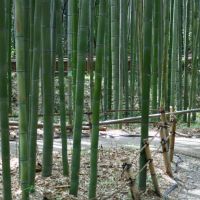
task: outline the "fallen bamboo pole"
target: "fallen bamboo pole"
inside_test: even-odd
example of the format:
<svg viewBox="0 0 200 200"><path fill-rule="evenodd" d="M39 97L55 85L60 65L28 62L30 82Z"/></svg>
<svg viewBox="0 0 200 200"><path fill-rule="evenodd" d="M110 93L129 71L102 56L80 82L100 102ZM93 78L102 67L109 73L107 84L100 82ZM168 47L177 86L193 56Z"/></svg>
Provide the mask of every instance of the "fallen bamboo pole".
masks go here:
<svg viewBox="0 0 200 200"><path fill-rule="evenodd" d="M135 117L131 117L119 119L108 120L104 121L100 121L99 124L100 125L107 125L123 123L141 123L142 116L141 118L141 116L137 116ZM164 114L169 115L174 114L174 115L190 113L200 112L200 108L197 109L185 110L173 112L168 112ZM161 114L159 113L157 114L151 114L150 113L149 118L157 118L161 116ZM84 122L83 125L86 126L90 126L91 124L87 122ZM84 114L89 114L87 113L86 113ZM149 123L151 123L150 121ZM154 123L153 121L152 123Z"/></svg>
<svg viewBox="0 0 200 200"><path fill-rule="evenodd" d="M19 125L20 124L16 121L10 121L9 124L9 126L16 127L16 129ZM90 130L91 128L91 127L87 125L83 125L82 128L82 130ZM66 129L68 130L72 130L74 128L72 126L68 125L66 125ZM105 127L99 127L99 131L105 131L108 129ZM37 125L38 128L43 128L44 126L44 124L42 123L38 123L38 127ZM60 128L60 124L54 124L54 128Z"/></svg>
<svg viewBox="0 0 200 200"><path fill-rule="evenodd" d="M131 117L119 119L108 120L104 121L100 121L99 124L100 125L108 125L122 123L131 123L138 120L141 120L142 117L141 116L137 116L135 117ZM182 114L191 113L200 112L200 108L196 109L186 110L171 112L164 113L166 114L164 115L169 115L173 114L175 115ZM157 114L151 114L150 113L149 118L157 118L161 116L161 114L159 113ZM84 124L87 125L89 125L89 123Z"/></svg>

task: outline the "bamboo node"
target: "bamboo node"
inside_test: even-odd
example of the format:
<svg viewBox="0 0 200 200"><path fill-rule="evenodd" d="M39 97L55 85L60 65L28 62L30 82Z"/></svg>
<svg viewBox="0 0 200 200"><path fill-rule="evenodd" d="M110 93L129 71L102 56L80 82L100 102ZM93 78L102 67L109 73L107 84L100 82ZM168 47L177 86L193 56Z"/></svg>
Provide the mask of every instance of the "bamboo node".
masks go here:
<svg viewBox="0 0 200 200"><path fill-rule="evenodd" d="M176 132L172 131L170 131L171 136L172 135L176 135Z"/></svg>
<svg viewBox="0 0 200 200"><path fill-rule="evenodd" d="M159 111L161 114L164 114L165 112L166 111L162 108L160 108Z"/></svg>
<svg viewBox="0 0 200 200"><path fill-rule="evenodd" d="M148 139L144 139L143 142L144 140L144 145L145 147L149 146L149 142Z"/></svg>
<svg viewBox="0 0 200 200"><path fill-rule="evenodd" d="M132 164L130 163L123 163L122 166L123 171L128 170L132 167Z"/></svg>
<svg viewBox="0 0 200 200"><path fill-rule="evenodd" d="M137 180L130 177L129 180L129 186L134 186L135 184L135 180Z"/></svg>
<svg viewBox="0 0 200 200"><path fill-rule="evenodd" d="M161 139L161 144L163 145L167 144L167 140L164 138Z"/></svg>
<svg viewBox="0 0 200 200"><path fill-rule="evenodd" d="M149 159L148 158L149 164L153 162L153 159L151 159L153 158Z"/></svg>

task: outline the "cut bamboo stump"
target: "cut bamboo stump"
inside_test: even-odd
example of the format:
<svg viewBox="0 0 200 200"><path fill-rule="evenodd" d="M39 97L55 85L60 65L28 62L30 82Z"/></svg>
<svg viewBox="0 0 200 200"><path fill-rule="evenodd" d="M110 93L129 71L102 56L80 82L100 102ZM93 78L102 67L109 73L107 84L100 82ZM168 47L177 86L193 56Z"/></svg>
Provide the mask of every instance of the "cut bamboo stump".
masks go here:
<svg viewBox="0 0 200 200"><path fill-rule="evenodd" d="M177 120L175 115L171 115L170 118L171 125L171 129L170 133L171 131L170 140L170 161L173 162L174 150L175 143L176 129ZM172 109L171 107L170 109Z"/></svg>
<svg viewBox="0 0 200 200"><path fill-rule="evenodd" d="M158 183L156 174L154 165L153 160L151 154L150 148L149 146L149 142L146 138L144 141L145 146L146 144L145 151L147 160L151 161L149 163L149 168L152 180L153 185L154 185L155 192L160 198L161 194L160 189Z"/></svg>
<svg viewBox="0 0 200 200"><path fill-rule="evenodd" d="M134 173L134 171L132 167L132 165L129 158L126 158L122 160L123 162L123 166L122 164L123 169L123 173L128 180L129 180L129 184L132 198L134 200L140 200L140 194L135 182L136 180L136 173Z"/></svg>
<svg viewBox="0 0 200 200"><path fill-rule="evenodd" d="M160 123L160 134L162 149L163 156L165 168L166 168L166 173L171 177L173 177L172 169L171 168L171 164L169 158L169 153L168 155L169 151L168 141L169 135L168 137L166 136L168 133L168 127L166 123L166 119L164 110L162 110L161 113L161 119L162 123Z"/></svg>

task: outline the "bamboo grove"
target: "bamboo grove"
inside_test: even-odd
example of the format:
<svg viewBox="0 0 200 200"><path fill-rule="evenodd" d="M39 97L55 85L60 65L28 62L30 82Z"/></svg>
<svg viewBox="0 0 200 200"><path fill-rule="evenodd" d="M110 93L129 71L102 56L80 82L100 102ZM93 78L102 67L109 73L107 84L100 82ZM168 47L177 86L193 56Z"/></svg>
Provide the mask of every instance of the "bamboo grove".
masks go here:
<svg viewBox="0 0 200 200"><path fill-rule="evenodd" d="M198 87L200 83L200 35L199 31L200 21L200 2L195 0L44 0L0 0L0 125L4 200L12 199L11 184L9 138L9 119L12 115L12 74L17 73L17 91L19 131L19 174L23 200L29 199L29 193L35 191L35 175L37 142L37 128L40 109L42 113L44 127L42 156L42 177L52 176L54 119L59 116L61 126L60 132L62 140L62 156L63 176L70 176L70 194L77 196L79 187L79 173L81 162L81 140L82 126L87 119L84 114L91 113L91 124L90 178L88 198L93 200L96 196L96 190L98 182L98 156L99 122L101 120L122 118L142 114L141 127L141 147L144 139L148 137L148 113L156 113L160 108L169 111L170 105L179 111L198 107L200 94ZM67 134L66 125L72 125L73 142L72 161L68 162ZM146 170L139 175L139 189L146 190ZM183 116L182 120L189 124L196 120L196 114ZM59 97L59 115L55 115L55 97L57 93ZM147 160L143 151L140 156L140 169L144 166ZM16 59L16 73L11 65L11 59ZM55 88L55 79L59 79L59 87ZM67 61L67 67L63 61ZM85 97L87 92L89 97ZM90 106L85 106L86 102Z"/></svg>

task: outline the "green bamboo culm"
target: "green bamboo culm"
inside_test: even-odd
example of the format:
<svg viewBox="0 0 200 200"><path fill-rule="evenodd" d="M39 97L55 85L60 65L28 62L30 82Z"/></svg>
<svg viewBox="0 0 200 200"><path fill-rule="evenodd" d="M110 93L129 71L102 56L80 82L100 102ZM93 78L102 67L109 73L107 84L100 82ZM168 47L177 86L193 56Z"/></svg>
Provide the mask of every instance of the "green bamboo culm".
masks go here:
<svg viewBox="0 0 200 200"><path fill-rule="evenodd" d="M177 87L176 82L176 75L177 71L176 69L178 66L178 24L177 26L178 18L178 1L174 1L173 14L173 25L172 42L172 52L171 63L172 61L171 68L171 87L170 102L172 107L175 107L176 103L175 99Z"/></svg>
<svg viewBox="0 0 200 200"><path fill-rule="evenodd" d="M28 150L29 156L29 186L32 192L33 190L34 192L35 178L36 157L36 148L37 142L36 144L37 136L37 128L38 116L38 112L39 82L40 81L39 77L39 73L41 66L41 34L40 30L41 24L41 0L36 0L35 3L34 25L33 30L34 31L33 36L33 49L34 49L32 57L32 62L31 66L32 66L31 70L30 93L30 98L29 96L30 103L30 107L29 111L30 111L29 125L28 129L29 133L29 152Z"/></svg>
<svg viewBox="0 0 200 200"><path fill-rule="evenodd" d="M197 82L197 63L198 63L197 59L197 55L199 42L198 43L200 36L200 21L199 17L197 13L197 8L199 8L199 5L196 3L198 2L193 2L192 5L193 6L192 11L193 18L192 29L192 65L191 80L189 100L189 109L191 109L195 107L196 98ZM189 112L188 116L188 120L187 125L189 128L191 124L191 115Z"/></svg>
<svg viewBox="0 0 200 200"><path fill-rule="evenodd" d="M30 40L30 11L29 0L25 0L27 1L24 1L24 12L25 19L24 17L25 29L24 35L25 55L25 70L26 78L25 76L26 86L26 93L27 107L27 122L29 122L29 102L30 84L31 77L30 64L29 54Z"/></svg>
<svg viewBox="0 0 200 200"><path fill-rule="evenodd" d="M160 26L159 41L160 45L159 54L159 66L162 66L164 51L164 43L163 45L164 38L164 14L162 14L160 17ZM162 67L159 67L158 70L158 102L161 102L161 98L162 82ZM163 1L160 1L160 13L165 13L164 12L164 7L165 9L164 5L165 5Z"/></svg>
<svg viewBox="0 0 200 200"><path fill-rule="evenodd" d="M159 40L160 24L159 19L160 21L160 0L156 0L155 2L154 0L154 6L153 23L153 43L154 41L153 50L153 56L152 73L152 109L154 110L158 109L158 93L157 95L158 87L158 76L159 58L159 51L160 47Z"/></svg>
<svg viewBox="0 0 200 200"><path fill-rule="evenodd" d="M106 58L104 58L108 64L106 65L107 69L107 76L105 78L107 77L107 84L106 88L107 92L107 110L111 110L112 108L112 66L111 49L111 10L110 1L108 1L107 4L108 16L106 32L104 35L104 37L106 36L104 47L104 54L106 54Z"/></svg>
<svg viewBox="0 0 200 200"><path fill-rule="evenodd" d="M142 66L143 60L143 50L142 46L143 42L143 34L141 34L142 32L143 22L142 24L143 8L143 1L136 1L136 7L135 12L136 10L136 15L137 21L136 19L137 26L136 24L137 30L137 46L136 44L137 50L137 66L138 66L136 70L137 76L137 85L138 101L139 99L138 104L140 110L141 108L141 73L140 66Z"/></svg>
<svg viewBox="0 0 200 200"><path fill-rule="evenodd" d="M9 47L9 41L7 35L7 30L5 7L5 0L0 0L0 11L1 9L0 16L0 56L1 54L0 61L0 131L1 137L2 168L3 190L3 198L6 200L10 200L12 199L11 188L11 184L10 163L10 157L9 138L9 124L8 111L9 107L8 102L8 89L7 91L8 81L7 75L8 71L8 64L7 60Z"/></svg>
<svg viewBox="0 0 200 200"><path fill-rule="evenodd" d="M168 85L167 98L166 107L169 108L171 104L170 99L171 101L171 95L170 97L171 91L171 72L172 64L171 60L172 56L172 42L173 36L172 38L173 32L173 14L174 0L171 0L170 3L170 25L169 40L169 48L168 57L169 55L168 64ZM161 39L160 42L161 44Z"/></svg>
<svg viewBox="0 0 200 200"><path fill-rule="evenodd" d="M183 73L183 67L182 56L184 51L183 50L183 17L183 1L179 1L178 4L178 37L178 61L177 76L176 80L177 84L177 90L176 94L177 104L177 110L182 110L182 106L183 102L181 96L182 98L183 92L183 83L182 79Z"/></svg>
<svg viewBox="0 0 200 200"><path fill-rule="evenodd" d="M73 83L73 105L75 105L76 86L77 67L77 51L78 29L79 13L78 5L80 1L77 0L73 0L73 16L72 20L73 24L73 32L72 41L73 39L72 46L73 44L72 49L73 49L72 52L72 67Z"/></svg>
<svg viewBox="0 0 200 200"><path fill-rule="evenodd" d="M88 35L89 39L88 56L88 60L87 65L90 78L90 109L93 109L91 108L92 106L93 91L94 85L94 64L93 60L94 50L94 42L95 36L94 38L95 18L95 1L93 0L89 0L89 37Z"/></svg>
<svg viewBox="0 0 200 200"><path fill-rule="evenodd" d="M111 110L111 94L112 88L111 90L112 84L112 73L111 54L111 49L110 30L110 8L110 3L108 0L106 7L106 17L107 19L105 23L106 29L105 33L104 34L104 47L103 66L103 80L104 78L103 85L104 83L103 90L103 110L105 114L104 115L105 119L107 119L109 114L105 113L109 110Z"/></svg>
<svg viewBox="0 0 200 200"><path fill-rule="evenodd" d="M16 60L17 82L18 93L19 113L19 151L20 173L20 180L22 192L22 199L24 200L29 199L28 177L28 134L28 130L27 124L28 126L27 115L27 106L26 85L25 58L25 25L24 21L25 15L24 7L25 3L25 0L16 0L15 3L15 14L16 34L15 38L16 44Z"/></svg>
<svg viewBox="0 0 200 200"><path fill-rule="evenodd" d="M75 12L74 8L76 7L76 0L68 0L68 4L67 15L67 47L68 65L68 78L67 76L68 84L68 104L69 120L69 124L72 124L72 106L73 108L74 103L72 100L72 94L74 98L74 92L72 92L73 88L72 87L73 77L72 70L75 70L74 67L72 60L74 52L73 40L75 36L78 33L74 33L74 24L75 16L74 12ZM72 104L73 102L73 105Z"/></svg>
<svg viewBox="0 0 200 200"><path fill-rule="evenodd" d="M52 60L53 58L52 53L53 49L52 34L52 29L51 25L52 23L50 19L52 15L55 15L52 11L52 1L46 0L42 0L42 6L43 10L41 20L42 18L42 28L41 32L42 38L42 72L43 78L42 76L43 88L43 93L44 115L44 134L43 155L42 167L43 165L42 174L43 177L47 177L51 175L52 169L52 162L53 140L53 73Z"/></svg>
<svg viewBox="0 0 200 200"><path fill-rule="evenodd" d="M92 125L91 146L91 153L90 162L91 168L90 173L89 194L89 199L95 198L96 196L97 176L98 150L99 130L99 124L100 104L101 89L102 75L102 69L104 50L104 40L105 24L106 0L100 0L99 7L98 25L97 34L96 55L95 74L94 95L93 94L92 111L93 115L92 116Z"/></svg>
<svg viewBox="0 0 200 200"><path fill-rule="evenodd" d="M136 6L135 0L132 0L131 3L131 9L130 30L130 55L131 53L130 57L131 61L130 68L130 93L131 99L130 108L133 110L135 106L134 107L135 99L135 95L136 71L136 62L137 64L136 57L136 47L137 49L136 43L137 39L136 18L136 14L135 10Z"/></svg>
<svg viewBox="0 0 200 200"><path fill-rule="evenodd" d="M122 13L121 12L122 18L122 19L121 23L125 24L124 25L124 26L121 24L123 29L124 29L123 34L123 42L124 50L122 62L124 67L123 68L124 73L123 74L123 78L124 102L125 106L124 107L127 111L129 108L129 77L128 60L128 26L128 13L129 1L121 1L125 4L121 7L124 7ZM128 116L128 112L125 112L125 116L127 117Z"/></svg>
<svg viewBox="0 0 200 200"><path fill-rule="evenodd" d="M80 2L80 11L78 29L78 36L77 57L77 69L76 84L75 105L74 123L73 134L73 151L72 155L71 176L71 181L70 194L77 196L78 192L79 178L80 163L81 141L82 126L83 114L83 109L84 89L85 67L86 62L85 61L87 53L88 35L88 15L89 1L87 0L83 0L81 1Z"/></svg>
<svg viewBox="0 0 200 200"><path fill-rule="evenodd" d="M72 79L73 85L72 83L72 88L73 92L72 93L73 99L72 104L73 102L73 109L74 111L75 101L76 82L77 66L77 41L78 23L78 0L68 0L68 17L67 15L68 20L67 24L68 28L67 33L67 41L68 45L67 47L67 51L69 62L69 66L70 70L68 73L69 80L70 79ZM69 108L69 114L72 115L72 111L70 105Z"/></svg>
<svg viewBox="0 0 200 200"><path fill-rule="evenodd" d="M141 147L143 147L144 143L144 139L148 138L148 134L149 120L148 116L149 114L149 108L150 92L150 88L151 66L150 68L151 62L151 44L152 34L151 36L152 30L152 9L153 1L151 0L144 0L144 6L143 27L143 35L144 33L143 40L143 62L141 67L142 93L142 99L141 103L142 107L141 134ZM146 190L146 180L147 174L146 167L139 175L139 189L142 190ZM143 167L146 163L146 158L145 153L143 150L140 155L140 169L144 168Z"/></svg>
<svg viewBox="0 0 200 200"><path fill-rule="evenodd" d="M162 107L164 109L168 109L170 108L166 108L167 95L168 83L168 61L169 37L169 31L170 25L169 21L170 15L170 5L168 0L164 5L163 12L164 10L164 17L163 24L164 22L163 33L164 33L163 40L163 51L162 60L161 77L161 90L160 103L160 107Z"/></svg>
<svg viewBox="0 0 200 200"><path fill-rule="evenodd" d="M112 60L112 72L113 90L113 106L114 110L118 110L119 108L119 0L111 0L111 42ZM114 118L118 118L118 112L115 112Z"/></svg>
<svg viewBox="0 0 200 200"><path fill-rule="evenodd" d="M12 112L12 101L11 103L12 99L12 78L11 61L11 50L12 46L11 43L12 23L12 13L13 1L11 0L7 0L6 2L5 0L6 17L6 26L7 32L6 36L8 37L8 44L9 42L8 51L7 61L8 63L8 90L9 106L9 113L11 116Z"/></svg>
<svg viewBox="0 0 200 200"><path fill-rule="evenodd" d="M35 1L37 0L29 0L29 4L30 10L29 8L29 13L30 17L29 15L30 31L30 39L29 43L30 41L29 48L29 60L30 72L32 72L32 67L33 51L33 42L34 38L33 40L34 35L33 37L34 31L34 22L35 6ZM31 76L30 77L31 79Z"/></svg>
<svg viewBox="0 0 200 200"><path fill-rule="evenodd" d="M189 94L188 87L188 76L189 72L188 61L189 43L189 37L190 19L190 7L191 1L187 0L186 0L185 13L187 14L185 14L184 33L184 98L183 102L184 106L184 110L186 110L188 108L189 102L189 97L188 92ZM187 122L187 115L186 113L183 117L183 122Z"/></svg>
<svg viewBox="0 0 200 200"><path fill-rule="evenodd" d="M62 43L63 35L63 26L61 10L62 3L61 0L57 0L56 3L56 15L57 35L57 52L58 58L59 78L59 86L60 106L60 116L61 126L62 146L62 158L63 170L63 174L64 176L68 176L69 174L68 157L67 152L67 141L66 124L66 120L65 101L64 80L64 71L63 52L63 41Z"/></svg>
<svg viewBox="0 0 200 200"><path fill-rule="evenodd" d="M108 1L107 3L108 11L108 36L106 42L107 46L108 45L106 49L107 49L108 53L108 77L107 75L108 79L107 89L108 93L108 110L111 110L112 108L112 63L111 42L111 8L110 3L112 2Z"/></svg>
<svg viewBox="0 0 200 200"><path fill-rule="evenodd" d="M127 46L127 21L128 1L126 0L120 0L120 24L119 43L119 67L119 95L119 109L122 110L123 110L124 106L123 105L125 101L125 109L128 110L128 84L128 65ZM119 112L119 118L121 118L123 117L121 112ZM126 115L127 117L127 113L126 111Z"/></svg>

